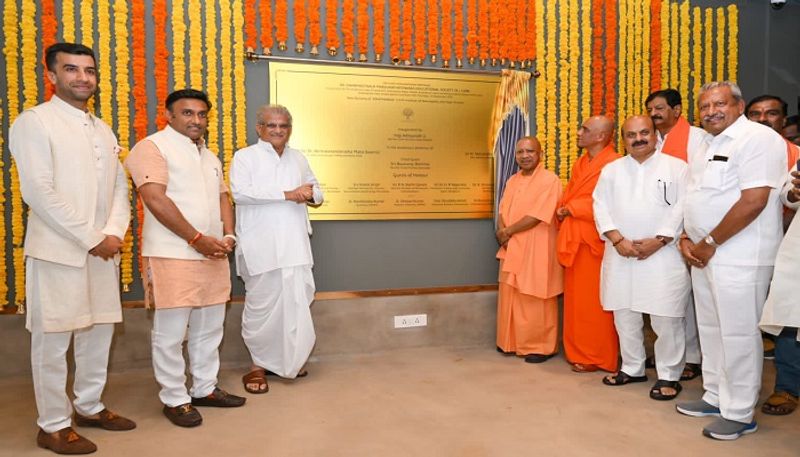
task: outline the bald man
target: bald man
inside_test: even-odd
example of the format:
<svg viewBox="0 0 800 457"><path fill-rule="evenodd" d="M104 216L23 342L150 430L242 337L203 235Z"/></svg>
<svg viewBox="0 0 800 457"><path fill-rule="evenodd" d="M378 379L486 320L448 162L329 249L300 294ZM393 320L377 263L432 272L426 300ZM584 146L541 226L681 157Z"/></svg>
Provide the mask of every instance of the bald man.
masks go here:
<svg viewBox="0 0 800 457"><path fill-rule="evenodd" d="M604 249L604 244L595 227L592 195L603 167L619 158L612 145L614 126L609 117L595 116L586 120L578 131L577 146L586 151L576 162L556 216L561 223L557 244L558 260L565 267L563 339L566 357L575 372L592 372L600 369L611 372L617 370L619 349L612 313L602 309L599 292L601 266Z"/></svg>
<svg viewBox="0 0 800 457"><path fill-rule="evenodd" d="M496 234L500 247L496 257L500 260L497 324L497 346L500 351L524 357L527 363L542 363L557 353L558 313L557 296L563 292L563 271L556 258L556 240L557 234L555 211L562 194L562 188L559 178L551 171L545 169L541 161L542 149L536 137L524 137L516 143L515 158L520 170L508 180L499 205L498 228Z"/></svg>
<svg viewBox="0 0 800 457"><path fill-rule="evenodd" d="M684 188L687 172L686 162L658 151L656 129L649 116L634 116L626 120L622 128L622 136L628 156L609 164L603 169L593 195L596 226L606 242L601 275L601 301L604 309L613 312L622 355L622 367L618 372L603 379L604 384L614 386L646 381L643 313L649 314L652 327L657 335L655 346L658 380L650 391L650 398L657 400L671 400L681 392L680 379L684 361L685 341L684 323L690 290L689 273L675 245L682 229Z"/></svg>

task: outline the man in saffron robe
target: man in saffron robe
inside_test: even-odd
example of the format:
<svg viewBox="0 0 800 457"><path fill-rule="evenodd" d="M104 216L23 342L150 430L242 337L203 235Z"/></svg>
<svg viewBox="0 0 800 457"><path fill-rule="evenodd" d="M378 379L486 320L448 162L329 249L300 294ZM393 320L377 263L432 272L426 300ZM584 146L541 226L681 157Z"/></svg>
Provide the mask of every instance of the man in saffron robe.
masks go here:
<svg viewBox="0 0 800 457"><path fill-rule="evenodd" d="M563 338L566 358L575 372L591 372L600 369L611 372L617 369L619 352L617 335L613 319L613 313L602 309L599 292L601 263L604 251L604 244L595 228L592 194L603 167L619 157L611 144L614 128L613 122L605 116L593 116L586 120L578 131L577 147L585 149L585 153L576 161L568 184L556 215L561 224L558 236L557 249L559 262L565 267L564 286L564 309Z"/></svg>
<svg viewBox="0 0 800 457"><path fill-rule="evenodd" d="M555 211L562 194L561 184L558 177L551 171L547 170L540 161L542 150L539 141L534 137L524 137L517 142L515 157L520 170L508 180L499 207L497 239L501 246L497 254L500 264L497 321L497 348L506 353L514 353L525 358L527 363L542 363L557 353L558 313L557 297L563 290L563 271L557 259L556 250L557 229L555 223Z"/></svg>
<svg viewBox="0 0 800 457"><path fill-rule="evenodd" d="M650 93L645 102L647 112L653 121L657 132L657 148L658 152L675 157L687 163L690 155L702 152L709 134L700 128L692 126L681 114L682 110L682 102L680 93L674 89L664 89ZM690 296L685 315L685 366L680 377L681 381L691 380L701 375L701 353L693 300ZM652 358L647 360L655 367L656 363Z"/></svg>

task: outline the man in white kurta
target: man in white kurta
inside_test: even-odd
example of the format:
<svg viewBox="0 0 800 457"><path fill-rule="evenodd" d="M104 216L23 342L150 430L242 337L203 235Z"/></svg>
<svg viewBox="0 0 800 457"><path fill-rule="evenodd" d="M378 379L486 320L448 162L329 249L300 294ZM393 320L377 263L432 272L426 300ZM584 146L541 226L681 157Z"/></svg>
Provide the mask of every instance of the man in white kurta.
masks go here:
<svg viewBox="0 0 800 457"><path fill-rule="evenodd" d="M50 100L20 114L10 129L10 150L16 161L23 198L30 208L24 249L26 258L27 329L31 332L31 359L39 428L38 445L58 453L87 453L96 451L95 445L71 430L72 407L65 392L67 375L66 353L73 338L75 366L74 394L75 424L121 430L135 428L133 422L109 412L100 399L105 385L109 352L115 323L121 321L118 255L130 218L127 181L118 158L120 148L110 127L87 111L87 104L96 89L95 61L91 49L79 44L59 43L48 48L46 55L48 77L55 87L55 94Z"/></svg>
<svg viewBox="0 0 800 457"><path fill-rule="evenodd" d="M706 140L709 134L702 129L691 125L682 114L682 99L680 94L677 90L668 88L651 93L646 99L645 104L648 113L655 124L657 135L656 148L658 152L672 156L688 163L690 155L701 153L704 149ZM689 380L693 379L701 374L701 354L693 300L690 294L685 317L685 333L686 339L685 360L686 364L681 375L681 380Z"/></svg>
<svg viewBox="0 0 800 457"><path fill-rule="evenodd" d="M267 388L264 369L286 379L305 375L303 368L315 343L315 335L310 310L315 290L312 272L313 260L309 238L311 231L306 205L320 205L323 200L322 191L304 155L287 145L291 132L292 117L285 107L273 105L259 108L257 122L258 142L236 152L231 168L231 190L237 209L236 229L238 240L236 259L238 273L245 281L246 293L242 324L242 335L251 355L253 365L244 382L247 390L253 393L265 393Z"/></svg>
<svg viewBox="0 0 800 457"><path fill-rule="evenodd" d="M782 236L781 205L779 195L786 173L786 155L784 142L778 134L768 127L749 121L743 116L744 104L740 89L732 82L717 82L704 85L699 95L698 107L704 129L712 135L704 154L690 157L689 181L684 209L685 234L680 241L681 253L690 264L703 362L704 395L701 400L679 403L676 410L690 416L722 416L703 428L704 435L716 439L732 440L758 429L753 416L761 385L763 350L758 324L772 273L775 256Z"/></svg>
<svg viewBox="0 0 800 457"><path fill-rule="evenodd" d="M619 372L604 379L605 385L617 385L646 380L643 326L643 313L649 314L653 329L657 335L655 346L658 379L649 396L658 400L672 400L681 390L679 382L684 361L685 342L684 321L690 288L688 272L674 244L682 229L684 189L687 167L683 161L656 151L656 135L652 120L646 116L634 116L623 123L622 134L628 156L608 164L603 170L593 194L593 206L596 225L606 242L601 272L601 302L605 310L613 312L622 358L622 366Z"/></svg>
<svg viewBox="0 0 800 457"><path fill-rule="evenodd" d="M776 336L775 341L775 361L776 375L774 391L761 407L765 414L779 415L789 414L797 408L800 391L800 336L797 331L800 326L800 301L798 294L797 270L800 265L800 220L795 215L781 243L775 262L775 268L768 296L764 307L760 325L762 330ZM781 199L786 207L796 211L800 206L800 175L795 164L781 193Z"/></svg>

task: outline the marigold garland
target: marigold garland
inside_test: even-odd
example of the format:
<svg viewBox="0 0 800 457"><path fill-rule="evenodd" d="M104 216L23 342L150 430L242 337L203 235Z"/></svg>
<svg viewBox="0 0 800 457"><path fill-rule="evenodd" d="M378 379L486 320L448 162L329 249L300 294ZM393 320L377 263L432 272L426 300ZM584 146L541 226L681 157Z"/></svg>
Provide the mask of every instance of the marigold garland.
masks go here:
<svg viewBox="0 0 800 457"><path fill-rule="evenodd" d="M452 56L453 38L453 5L452 0L440 0L441 12L441 26L440 41L441 47L440 51L442 60L442 66L446 68L450 66L450 60Z"/></svg>
<svg viewBox="0 0 800 457"><path fill-rule="evenodd" d="M287 0L276 0L275 7L275 16L274 18L276 30L276 38L278 42L278 49L281 51L287 51L287 42L289 34L287 21L288 11L288 7ZM225 10L228 5L220 5L222 10Z"/></svg>
<svg viewBox="0 0 800 457"><path fill-rule="evenodd" d="M343 3L342 22L341 26L343 39L343 45L345 53L345 61L354 61L355 41L355 11L354 0L344 0Z"/></svg>
<svg viewBox="0 0 800 457"><path fill-rule="evenodd" d="M244 45L243 26L244 21L242 0L232 0L231 6L233 18L233 53L234 97L236 137L235 144L237 150L247 146L246 90L246 77L244 65L245 59L244 53L245 49ZM230 150L226 150L225 160L226 170L225 178L229 178L229 171L233 156L234 150L232 147ZM226 179L226 183L229 183L229 179Z"/></svg>
<svg viewBox="0 0 800 457"><path fill-rule="evenodd" d="M618 35L617 12L617 2L611 1L606 3L605 18L606 41L605 60L605 112L611 118L615 117L617 109L617 95L614 89L617 85L618 68L617 61L617 39Z"/></svg>
<svg viewBox="0 0 800 457"><path fill-rule="evenodd" d="M274 43L273 38L273 25L272 4L272 0L259 0L260 41L262 48L262 53L269 55L271 54L271 49ZM216 29L216 22L214 26Z"/></svg>
<svg viewBox="0 0 800 457"><path fill-rule="evenodd" d="M478 35L480 66L486 66L486 62L490 55L490 43L489 20L489 0L478 0Z"/></svg>
<svg viewBox="0 0 800 457"><path fill-rule="evenodd" d="M497 5L490 13L490 27L497 25L496 34L490 29L491 36L495 37L497 44L496 52L491 57L501 59L501 65L505 65L505 58L510 54L511 36L510 28L515 27L515 17L514 4L513 0L497 0ZM492 22L492 17L497 18Z"/></svg>
<svg viewBox="0 0 800 457"><path fill-rule="evenodd" d="M713 40L714 34L714 12L713 8L706 8L704 12L704 20L705 40L706 46L704 54L704 61L703 72L704 76L703 83L713 80L714 76L713 70L714 46L718 46L721 44Z"/></svg>
<svg viewBox="0 0 800 457"><path fill-rule="evenodd" d="M372 0L373 14L373 44L375 55L375 61L380 62L385 51L385 4L384 0Z"/></svg>
<svg viewBox="0 0 800 457"><path fill-rule="evenodd" d="M168 14L167 9L166 0L153 0L154 42L154 49L153 70L157 103L157 118L156 123L158 129L162 129L167 123L167 119L164 114L164 107L169 90L168 85L169 71L168 66L170 58L170 54L167 48L167 18ZM176 58L174 52L172 60Z"/></svg>
<svg viewBox="0 0 800 457"><path fill-rule="evenodd" d="M226 4L220 4L220 54L222 71L220 75L221 91L221 100L217 112L221 113L220 117L222 126L220 134L220 142L222 151L216 151L222 153L225 179L229 183L229 159L233 155L234 145L234 129L233 125L234 119L234 82L235 78L233 65L234 54L232 38L232 14L230 2ZM280 14L276 5L276 21Z"/></svg>
<svg viewBox="0 0 800 457"><path fill-rule="evenodd" d="M425 59L427 49L425 40L426 38L426 19L425 0L413 0L414 30L414 48L413 52L415 64L417 65L421 65Z"/></svg>
<svg viewBox="0 0 800 457"><path fill-rule="evenodd" d="M649 25L651 22L651 11L646 4L640 3L641 13L641 20L638 25L642 38L642 45L641 64L642 72L639 89L639 96L636 101L637 105L634 113L641 113L645 112L644 102L649 93L649 88L652 75L652 71L647 56L652 55L651 47L652 39L652 31Z"/></svg>
<svg viewBox="0 0 800 457"><path fill-rule="evenodd" d="M558 63L558 80L565 84L560 84L556 94L558 101L557 107L569 101L570 97L569 92L571 88L569 83L570 79L570 68L568 64L569 52L569 40L570 6L569 1L565 0L558 3L558 36L557 55ZM566 160L566 165L569 169L574 162L575 148L569 143L570 131L574 127L570 126L572 109L558 109L558 123L556 129L558 133L558 146L559 150L563 147L569 145L569 148L566 154L562 154Z"/></svg>
<svg viewBox="0 0 800 457"><path fill-rule="evenodd" d="M578 152L575 146L576 142L577 127L580 123L580 113L579 111L581 104L579 97L579 72L581 67L580 50L581 38L579 32L580 17L579 0L569 0L568 5L568 17L566 41L568 48L567 54L568 58L566 62L561 63L568 65L568 88L565 99L567 104L572 109L567 109L568 115L568 122L564 127L567 134L567 141L563 145L569 145L570 157L570 164L574 164L577 160Z"/></svg>
<svg viewBox="0 0 800 457"><path fill-rule="evenodd" d="M466 38L467 44L467 49L466 54L470 64L473 64L478 57L478 34L477 11L478 5L477 0L467 0L467 34ZM536 33L536 29L532 32Z"/></svg>
<svg viewBox="0 0 800 457"><path fill-rule="evenodd" d="M202 33L203 29L203 21L201 15L201 8L200 0L189 0L188 16L189 24L189 45L188 49L189 63L189 86L195 88L201 89L203 86L203 77L204 71L203 58L204 50Z"/></svg>
<svg viewBox="0 0 800 457"><path fill-rule="evenodd" d="M184 4L184 0L176 0L171 2L172 10L170 15L172 34L172 67L173 89L183 88L190 84L186 77L186 53L185 49L186 45L186 24Z"/></svg>
<svg viewBox="0 0 800 457"><path fill-rule="evenodd" d="M671 52L669 69L670 73L669 82L669 87L679 90L680 80L679 56L680 54L680 7L678 3L670 3L670 18L671 22L670 43Z"/></svg>
<svg viewBox="0 0 800 457"><path fill-rule="evenodd" d="M593 34L591 16L592 18L591 4L583 2L581 8L580 30L581 42L580 58L581 62L581 112L578 121L588 117L592 114L591 109L592 97L587 96L586 92L591 91L593 74L592 67L592 36ZM573 129L578 129L577 125L573 125Z"/></svg>
<svg viewBox="0 0 800 457"><path fill-rule="evenodd" d="M680 5L680 34L679 47L680 51L679 64L679 80L678 89L684 99L690 99L690 93L691 88L689 79L691 74L691 51L690 40L692 35L691 26L691 16L690 3L686 1Z"/></svg>
<svg viewBox="0 0 800 457"><path fill-rule="evenodd" d="M672 25L671 18L671 11L670 0L662 2L661 9L661 38L660 42L661 46L661 84L657 89L672 87L672 82L670 78L671 56L671 38L670 30Z"/></svg>
<svg viewBox="0 0 800 457"><path fill-rule="evenodd" d="M5 164L2 158L2 154L0 154L0 215L3 215L2 221L0 221L0 239L4 248L3 255L0 255L0 310L6 307L8 302L7 268L5 250L6 231L5 204L6 200L5 195ZM4 100L0 97L0 127L4 119ZM0 134L0 153L4 148L4 137Z"/></svg>
<svg viewBox="0 0 800 457"><path fill-rule="evenodd" d="M129 108L130 92L129 71L130 57L128 19L128 0L114 0L113 7L114 15L115 45L114 49L115 57L115 92L114 97L117 102L116 111L117 131L121 148L120 159L123 163L129 151L130 131L130 115ZM120 263L120 281L124 292L128 292L133 281L133 228L129 226L123 238L123 244L121 248ZM129 201L133 200L133 183L128 175L128 195Z"/></svg>
<svg viewBox="0 0 800 457"><path fill-rule="evenodd" d="M246 0L244 9L245 25L245 42L248 49L255 50L257 45L256 43L258 34L256 24L256 13L257 9L256 4L256 0ZM265 3L269 0L262 0L262 3ZM206 2L209 3L216 3L214 2Z"/></svg>
<svg viewBox="0 0 800 457"><path fill-rule="evenodd" d="M131 35L132 57L132 79L137 83L132 85L131 96L134 105L133 118L134 141L138 141L147 136L148 121L147 116L147 105L146 50L145 45L146 41L145 26L145 6L143 2L131 2ZM154 18L157 10L154 8Z"/></svg>
<svg viewBox="0 0 800 457"><path fill-rule="evenodd" d="M337 0L326 0L326 43L329 55L334 56L337 54L340 45L339 36L337 32ZM269 4L269 0L265 1Z"/></svg>
<svg viewBox="0 0 800 457"><path fill-rule="evenodd" d="M464 12L464 0L456 0L454 7L454 19L455 27L454 48L454 52L456 60L456 67L459 68L463 67L464 48L465 38L465 30L466 28Z"/></svg>
<svg viewBox="0 0 800 457"><path fill-rule="evenodd" d="M17 2L13 1L5 1L3 5L3 34L4 40L3 53L5 57L6 67L6 87L8 88L7 97L7 114L9 125L12 124L19 112L19 98L17 92L20 86L18 62L19 62L19 35ZM11 174L12 181L15 175Z"/></svg>
<svg viewBox="0 0 800 457"><path fill-rule="evenodd" d="M501 41L500 35L504 29L501 24L502 18L503 8L495 8L490 8L488 16L489 20L488 24L489 32L489 55L492 60L492 66L496 65L496 60L500 57Z"/></svg>
<svg viewBox="0 0 800 457"><path fill-rule="evenodd" d="M98 4L97 12L97 26L98 40L97 65L100 70L98 74L98 93L94 96L99 99L99 117L110 125L113 125L114 116L112 107L113 91L112 86L111 43L112 35L110 30L111 26L110 13L109 8L112 6L108 3Z"/></svg>
<svg viewBox="0 0 800 457"><path fill-rule="evenodd" d="M558 117L558 96L557 92L558 74L558 49L556 45L558 11L555 4L550 3L545 12L546 34L543 42L547 43L544 73L545 79L545 93L544 102L548 105L546 125L546 141L551 155L548 159L548 168L558 172L563 184L566 185L570 170L566 165L568 160L567 154L563 155L563 160L557 152L561 145L557 144L559 134L557 121ZM574 145L563 145L564 149L574 147ZM556 157L560 159L556 170Z"/></svg>
<svg viewBox="0 0 800 457"><path fill-rule="evenodd" d="M80 3L81 40L81 43L90 48L92 48L94 43L94 22L93 18L94 12L94 0L87 0Z"/></svg>
<svg viewBox="0 0 800 457"><path fill-rule="evenodd" d="M651 0L650 9L651 20L650 21L650 76L649 92L660 90L661 86L661 39L662 34L661 29L661 6L662 0Z"/></svg>
<svg viewBox="0 0 800 457"><path fill-rule="evenodd" d="M293 27L294 29L294 36L296 44L295 50L298 54L304 52L305 48L304 42L305 44L306 29L308 24L308 20L305 1L294 1L293 5L294 17Z"/></svg>
<svg viewBox="0 0 800 457"><path fill-rule="evenodd" d="M604 35L603 18L603 9L602 11L603 0L592 0L591 8L592 16L592 46L591 55L593 72L592 72L591 95L592 115L598 115L603 112L604 89L605 89L603 68L606 62L603 53L603 39Z"/></svg>
<svg viewBox="0 0 800 457"><path fill-rule="evenodd" d="M737 5L732 3L727 7L728 13L728 31L727 35L728 39L728 45L729 53L727 61L728 63L728 79L732 81L738 81L738 36L739 32L738 27L738 9Z"/></svg>
<svg viewBox="0 0 800 457"><path fill-rule="evenodd" d="M218 64L219 62L216 43L218 38L217 23L217 2L205 2L205 39L206 47L205 54L206 64L205 68L206 78L206 90L209 98L214 106L219 106L218 93ZM220 117L213 108L209 114L208 123L208 131L207 136L209 144L214 144L218 142L219 120Z"/></svg>
<svg viewBox="0 0 800 457"><path fill-rule="evenodd" d="M388 2L390 6L389 19L390 23L389 28L389 39L390 45L389 50L392 61L396 64L400 61L401 26L400 21L401 17L400 6L399 2L393 1Z"/></svg>
<svg viewBox="0 0 800 457"><path fill-rule="evenodd" d="M548 141L546 115L548 111L548 107L546 101L546 81L547 75L540 71L541 77L535 81L535 91L534 95L535 107L535 134L538 138L541 144L544 155L543 161L547 169L556 172L552 159L555 153L551 149L551 145ZM545 37L545 33L546 25L544 19L544 0L535 0L536 27L535 32L537 35L535 52L538 57L536 63L536 70L544 70L547 58L546 50L547 44Z"/></svg>
<svg viewBox="0 0 800 457"><path fill-rule="evenodd" d="M358 44L359 62L365 62L368 60L367 55L368 51L369 33L369 19L368 12L369 0L358 0L356 22L358 34L357 36Z"/></svg>
<svg viewBox="0 0 800 457"><path fill-rule="evenodd" d="M402 5L401 53L400 54L402 62L407 65L411 63L411 57L413 38L413 9L412 11L413 4L411 0L405 0Z"/></svg>
<svg viewBox="0 0 800 457"><path fill-rule="evenodd" d="M539 24L536 20L536 3L532 1L526 1L526 33L525 48L527 52L526 58L528 61L528 67L530 67L537 56L536 50L537 44L537 31Z"/></svg>
<svg viewBox="0 0 800 457"><path fill-rule="evenodd" d="M725 59L725 48L727 43L725 34L726 30L726 26L725 11L724 7L716 8L716 36L718 37L717 44L716 69L716 81L722 81L726 80L724 71L725 69L724 65Z"/></svg>
<svg viewBox="0 0 800 457"><path fill-rule="evenodd" d="M75 6L74 2L61 2L61 24L62 30L61 35L64 42L75 42Z"/></svg>
<svg viewBox="0 0 800 457"><path fill-rule="evenodd" d="M629 58L632 54L633 50L628 47L628 25L630 17L627 10L628 4L628 0L621 0L619 3L619 20L618 24L619 36L618 71L618 89L617 102L618 108L615 114L609 113L611 118L616 120L616 125L620 125L621 121L624 117L627 110L628 95L629 85L628 87L629 76L634 70L628 66ZM621 145L621 138L617 137L615 143L618 150Z"/></svg>
<svg viewBox="0 0 800 457"><path fill-rule="evenodd" d="M694 7L692 10L693 19L692 20L692 29L693 33L692 38L692 52L693 56L692 63L692 89L691 94L686 94L685 99L684 110L686 118L690 121L694 119L696 100L703 82L704 77L703 72L703 52L704 44L702 41L702 29L703 25L702 18L702 11L700 7Z"/></svg>
<svg viewBox="0 0 800 457"><path fill-rule="evenodd" d="M439 0L426 0L427 7L428 21L427 33L428 37L428 52L432 63L435 63L437 59L439 39L439 20L440 16L439 7Z"/></svg>
<svg viewBox="0 0 800 457"><path fill-rule="evenodd" d="M321 13L320 9L321 7L320 0L308 0L309 20L309 42L311 46L310 53L313 57L319 55L319 47L321 43L322 32L321 31ZM361 0L367 2L370 0Z"/></svg>
<svg viewBox="0 0 800 457"><path fill-rule="evenodd" d="M58 24L56 18L54 0L41 0L41 23L42 29L41 33L42 45L42 49L45 50L57 41L57 34ZM44 78L44 88L45 92L44 99L48 101L54 92L54 87L48 78ZM42 56L42 67L45 68L44 56Z"/></svg>

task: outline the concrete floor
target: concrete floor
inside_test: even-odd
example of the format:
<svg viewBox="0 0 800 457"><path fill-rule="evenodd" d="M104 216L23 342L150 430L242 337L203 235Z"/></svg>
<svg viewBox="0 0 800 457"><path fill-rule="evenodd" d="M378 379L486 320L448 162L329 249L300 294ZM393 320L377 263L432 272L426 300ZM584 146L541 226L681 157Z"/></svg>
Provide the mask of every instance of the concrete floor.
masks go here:
<svg viewBox="0 0 800 457"><path fill-rule="evenodd" d="M111 373L105 397L107 406L136 420L139 428L130 432L110 432L94 429L78 429L99 445L99 456L457 456L462 457L495 456L759 456L779 457L800 455L800 411L782 418L757 414L760 430L733 442L717 442L701 436L701 428L709 419L684 417L674 411L674 402L655 402L647 394L656 374L648 369L651 382L611 388L601 384L602 373L574 374L560 356L540 365L524 364L521 359L502 356L490 348L436 348L405 349L359 356L327 356L309 363L309 377L293 382L272 381L268 395L249 395L247 405L238 409L203 408L204 424L196 429L182 429L172 425L161 414L156 385L150 369ZM18 457L56 455L35 447L35 406L29 377L0 379L1 455ZM220 374L221 386L235 393L243 393L240 378L243 367L224 367ZM701 380L688 381L679 399L695 399L701 394ZM762 401L770 392L774 374L772 362L766 362Z"/></svg>

